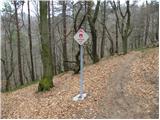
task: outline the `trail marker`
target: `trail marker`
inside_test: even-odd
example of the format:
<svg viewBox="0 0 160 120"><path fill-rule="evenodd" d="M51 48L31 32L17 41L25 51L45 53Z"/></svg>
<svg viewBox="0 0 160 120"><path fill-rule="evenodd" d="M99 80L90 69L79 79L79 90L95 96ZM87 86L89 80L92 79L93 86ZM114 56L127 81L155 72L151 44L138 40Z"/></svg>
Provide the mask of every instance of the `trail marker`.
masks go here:
<svg viewBox="0 0 160 120"><path fill-rule="evenodd" d="M86 42L89 37L87 33L81 28L81 30L80 28L76 34L75 33L74 39L81 45L85 44L83 43Z"/></svg>
<svg viewBox="0 0 160 120"><path fill-rule="evenodd" d="M87 33L81 28L81 30L80 28L76 34L75 34L74 38L80 45L80 94L79 94L74 97L73 98L74 101L83 100L85 99L83 98L85 98L87 94L85 93L83 93L83 80L84 82L83 77L83 45L87 40L89 37Z"/></svg>

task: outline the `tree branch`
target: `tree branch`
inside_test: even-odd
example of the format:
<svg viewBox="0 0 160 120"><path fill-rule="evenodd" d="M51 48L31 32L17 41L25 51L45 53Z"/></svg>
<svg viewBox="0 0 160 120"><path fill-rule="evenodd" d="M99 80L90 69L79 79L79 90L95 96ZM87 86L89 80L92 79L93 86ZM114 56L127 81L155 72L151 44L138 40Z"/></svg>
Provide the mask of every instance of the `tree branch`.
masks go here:
<svg viewBox="0 0 160 120"><path fill-rule="evenodd" d="M74 29L76 33L77 31L77 19L80 12L82 8L82 4L80 2L80 8L79 8L74 20Z"/></svg>
<svg viewBox="0 0 160 120"><path fill-rule="evenodd" d="M94 16L92 22L95 23L98 15L100 3L100 0L98 0L97 3L95 10Z"/></svg>

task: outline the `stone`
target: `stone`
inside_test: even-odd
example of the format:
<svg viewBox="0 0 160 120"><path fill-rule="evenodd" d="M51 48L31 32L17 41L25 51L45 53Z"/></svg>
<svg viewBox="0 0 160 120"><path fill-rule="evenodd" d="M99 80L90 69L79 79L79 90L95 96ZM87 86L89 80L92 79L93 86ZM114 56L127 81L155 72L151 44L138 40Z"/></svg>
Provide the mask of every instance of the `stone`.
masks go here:
<svg viewBox="0 0 160 120"><path fill-rule="evenodd" d="M74 97L73 96L73 101L79 101L84 100L87 95L85 92L84 95L83 93L81 97L80 94L79 94Z"/></svg>

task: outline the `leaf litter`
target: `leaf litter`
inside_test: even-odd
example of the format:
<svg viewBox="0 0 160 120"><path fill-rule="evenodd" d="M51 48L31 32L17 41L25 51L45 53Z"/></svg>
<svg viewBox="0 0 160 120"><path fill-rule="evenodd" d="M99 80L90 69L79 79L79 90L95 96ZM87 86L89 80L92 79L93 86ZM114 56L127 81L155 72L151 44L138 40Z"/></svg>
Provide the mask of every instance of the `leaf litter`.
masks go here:
<svg viewBox="0 0 160 120"><path fill-rule="evenodd" d="M126 55L116 56L110 57L107 61L104 57L99 63L93 65L89 65L84 68L84 89L87 94L86 100L75 102L71 99L76 95L79 94L79 75L75 75L70 71L66 73L55 76L53 80L55 85L56 86L49 91L41 93L36 93L38 85L39 84L35 84L9 93L1 93L1 109L2 111L1 118L23 118L27 119L32 118L59 118L91 118L89 119L98 118L111 118L115 116L115 118L125 118L120 110L116 109L116 105L112 110L108 110L107 107L110 108L114 107L114 103L115 99L123 109L128 109L125 101L118 98L114 94L115 93L114 84L110 84L113 82L112 76L116 76L117 72L123 75L123 64L125 63L129 73L128 78L124 78L127 82L122 86L123 88L124 95L130 97L138 98L138 100L135 104L136 108L131 112L127 112L128 116L135 116L135 118L155 118L155 109L158 105L157 101L158 97L158 48L147 50L147 52L143 52L137 51L130 52ZM131 56L138 56L134 59L130 60L131 64L128 60ZM113 89L113 95L109 92ZM120 83L115 81L115 84L122 84ZM106 96L111 97L104 100ZM149 112L147 115L145 111ZM114 115L114 112L118 113ZM122 71L119 71L120 68Z"/></svg>

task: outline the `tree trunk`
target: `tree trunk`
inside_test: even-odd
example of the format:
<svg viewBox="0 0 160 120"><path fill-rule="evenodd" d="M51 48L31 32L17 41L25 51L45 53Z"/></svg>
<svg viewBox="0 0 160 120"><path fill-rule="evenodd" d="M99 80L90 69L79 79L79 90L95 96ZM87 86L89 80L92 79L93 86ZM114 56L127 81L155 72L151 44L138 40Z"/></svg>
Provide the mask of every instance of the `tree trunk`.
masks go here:
<svg viewBox="0 0 160 120"><path fill-rule="evenodd" d="M101 44L101 58L105 57L104 56L104 47L105 33L105 26L103 25L102 37ZM106 0L105 0L103 4L104 4L103 7L104 11L103 9L103 19L102 17L103 21L104 25L105 24L106 18Z"/></svg>
<svg viewBox="0 0 160 120"><path fill-rule="evenodd" d="M123 50L123 54L126 54L127 52L127 43L128 45L127 38L126 37L122 37L122 41L123 45L122 43Z"/></svg>
<svg viewBox="0 0 160 120"><path fill-rule="evenodd" d="M56 60L55 47L56 42L55 41L55 37L54 24L55 23L54 20L54 1L52 1L52 26L51 24L52 28L51 30L52 30L51 34L52 32L51 36L52 40L51 38L53 47L52 50L52 57L54 62L53 63L53 72L54 76L57 72L56 68L57 70L56 65Z"/></svg>
<svg viewBox="0 0 160 120"><path fill-rule="evenodd" d="M148 13L149 15L148 11L149 13L148 6L148 2L146 0L146 16L145 23L145 27L144 31L145 29L144 34L144 44L146 47L147 43L148 36L149 26L149 17Z"/></svg>
<svg viewBox="0 0 160 120"><path fill-rule="evenodd" d="M157 20L156 31L155 35L157 43L159 40L159 21L158 23L159 19L159 15L157 18Z"/></svg>
<svg viewBox="0 0 160 120"><path fill-rule="evenodd" d="M92 2L90 1L88 1L88 20L91 31L92 39L92 44L93 42L92 47L93 64L94 63L95 63L99 61L99 58L97 52L97 34L95 26L95 22L96 22L99 10L100 2L101 1L98 1L95 9L94 16L92 17L91 13L92 15Z"/></svg>
<svg viewBox="0 0 160 120"><path fill-rule="evenodd" d="M20 84L23 85L24 84L23 79L22 71L21 60L21 50L20 37L20 33L18 32L20 32L19 28L19 24L18 17L17 8L16 1L14 1L15 13L16 21L17 35L17 45L18 59L18 64L19 78Z"/></svg>
<svg viewBox="0 0 160 120"><path fill-rule="evenodd" d="M5 77L6 83L6 91L9 91L10 87L9 89L10 85L10 80L8 78L8 72L9 74L8 69L8 60L7 47L7 42L5 39L4 51L5 55L5 59L3 60L2 58L1 60L3 64L4 68Z"/></svg>
<svg viewBox="0 0 160 120"><path fill-rule="evenodd" d="M49 36L49 40L50 44L49 45L50 49L51 61L52 61L51 63L53 74L54 72L53 60L52 53L52 46L51 33L51 23L50 10L50 1L48 1L48 26Z"/></svg>
<svg viewBox="0 0 160 120"><path fill-rule="evenodd" d="M117 19L116 22L116 46L115 53L119 54L118 53L118 28Z"/></svg>
<svg viewBox="0 0 160 120"><path fill-rule="evenodd" d="M63 61L64 71L67 71L68 69L68 65L66 61L68 61L67 56L67 43L66 39L67 41L66 34L66 29L67 31L66 24L66 1L63 1L63 7L62 11L63 17Z"/></svg>
<svg viewBox="0 0 160 120"><path fill-rule="evenodd" d="M32 46L32 42L31 29L30 15L30 3L29 2L31 1L28 1L28 32L29 40L30 54L31 68L31 78L33 82L35 80L34 69L33 59Z"/></svg>
<svg viewBox="0 0 160 120"><path fill-rule="evenodd" d="M118 8L117 5L116 6L115 1L111 2L110 3L114 11L116 18L118 29L120 33L122 40L123 53L126 54L127 52L128 45L127 41L128 43L128 38L132 31L130 23L130 17L131 15L129 7L129 0L126 1L126 7L127 5L126 10L126 11L127 12L123 13L120 6L120 1L118 1ZM118 11L119 9L120 16L119 18ZM121 20L118 19L122 18L121 19Z"/></svg>
<svg viewBox="0 0 160 120"><path fill-rule="evenodd" d="M12 21L8 21L9 23L8 29L5 25L3 26L5 30L4 33L5 31L5 37L7 37L5 41L4 42L4 53L2 50L3 55L2 53L2 57L3 57L5 58L1 58L1 61L3 65L3 69L5 77L6 78L1 78L4 80L6 80L6 91L8 91L11 89L9 88L13 86L10 85L10 81L13 79L14 81L14 78L11 78L11 75L12 77L14 71L13 56L13 48L12 41L13 41L12 37L13 31L11 31L11 24L10 22ZM7 44L8 42L9 46L10 52L9 50L10 55L8 54L7 49ZM9 40L7 43L7 39Z"/></svg>
<svg viewBox="0 0 160 120"><path fill-rule="evenodd" d="M107 36L109 40L111 45L110 50L109 50L111 55L114 55L114 46L113 39L106 25L102 23L102 24L105 29L107 33Z"/></svg>
<svg viewBox="0 0 160 120"><path fill-rule="evenodd" d="M92 49L93 63L95 63L99 61L99 60L97 52L97 33L94 27L91 29L92 40L93 46L92 44Z"/></svg>
<svg viewBox="0 0 160 120"><path fill-rule="evenodd" d="M13 56L14 56L13 53L13 46L12 41L13 41L11 32L10 30L10 35L9 39L10 43L10 52L11 54L10 61L11 71L13 75L14 73L14 69ZM16 83L14 77L13 78L14 82L14 83L16 87Z"/></svg>
<svg viewBox="0 0 160 120"><path fill-rule="evenodd" d="M48 46L50 46L48 27L47 10L47 1L40 1L40 26L39 24L40 28L40 32L41 38L42 49L41 53L43 66L43 77L41 81L39 82L38 91L43 91L48 90L53 87L52 75L53 75L52 67L52 63L51 48Z"/></svg>

